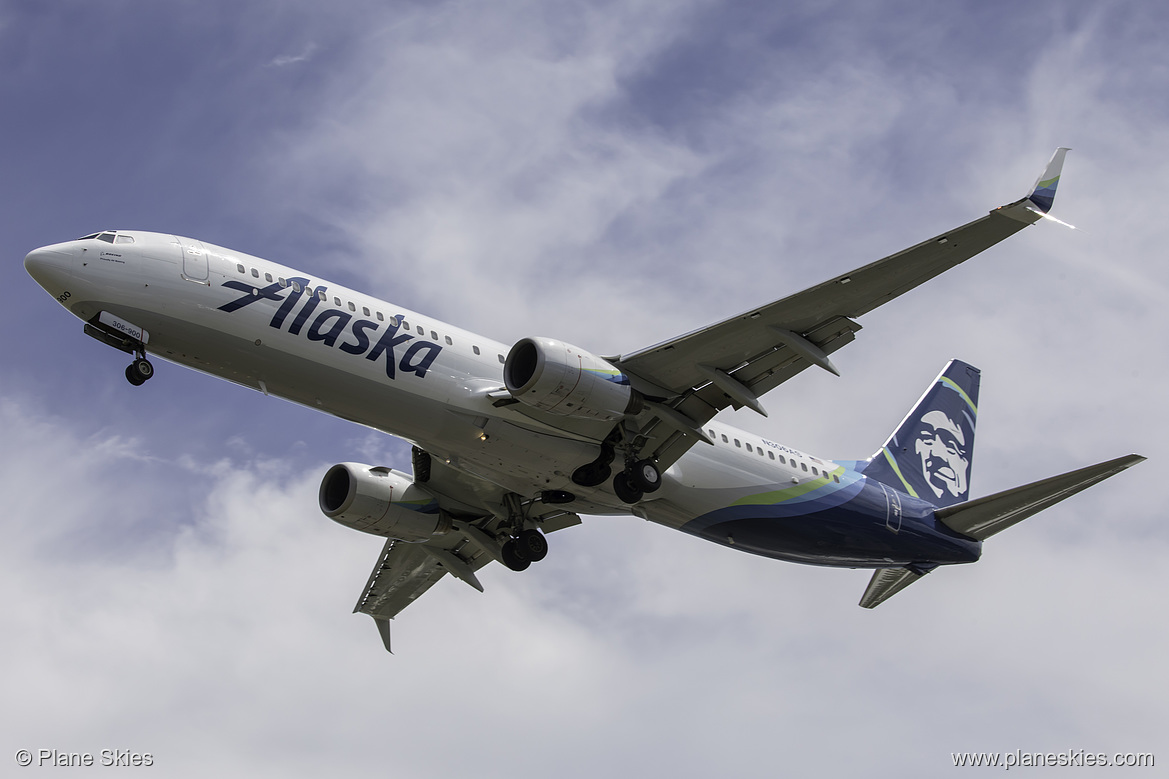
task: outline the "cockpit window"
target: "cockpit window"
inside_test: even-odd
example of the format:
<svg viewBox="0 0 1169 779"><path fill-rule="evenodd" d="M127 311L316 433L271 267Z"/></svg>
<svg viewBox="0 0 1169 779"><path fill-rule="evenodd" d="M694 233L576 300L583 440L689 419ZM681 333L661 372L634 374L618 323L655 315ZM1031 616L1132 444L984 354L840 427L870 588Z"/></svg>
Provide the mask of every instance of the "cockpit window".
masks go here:
<svg viewBox="0 0 1169 779"><path fill-rule="evenodd" d="M131 244L135 242L134 236L124 234L117 234L116 231L105 231L103 232L90 234L77 239L78 241L98 239L108 243Z"/></svg>

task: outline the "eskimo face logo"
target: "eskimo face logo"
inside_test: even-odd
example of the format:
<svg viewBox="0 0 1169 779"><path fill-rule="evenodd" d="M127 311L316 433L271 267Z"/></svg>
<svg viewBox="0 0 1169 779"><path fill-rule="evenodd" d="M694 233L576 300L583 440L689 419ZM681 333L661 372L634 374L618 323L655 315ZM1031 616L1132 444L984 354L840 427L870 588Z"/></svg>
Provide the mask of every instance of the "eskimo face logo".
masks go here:
<svg viewBox="0 0 1169 779"><path fill-rule="evenodd" d="M915 443L915 450L921 461L921 472L926 483L939 499L946 493L954 497L963 497L967 491L970 460L968 444L969 440L962 427L941 410L934 410L925 414L920 421Z"/></svg>
<svg viewBox="0 0 1169 779"><path fill-rule="evenodd" d="M221 306L219 310L230 313L262 300L280 302L269 324L271 328L284 329L291 334L300 336L303 330L306 338L353 355L376 361L384 354L386 359L385 367L387 378L395 379L397 371L411 373L422 378L442 350L440 345L431 341L417 340L407 345L399 361L394 349L415 339L409 332L398 333L402 322L399 317L391 317L387 324L365 319L356 319L353 314L331 306L316 310L325 297L326 287L310 288L310 280L303 278L291 278L285 283L292 290L285 296L286 286L276 283L260 288L235 280L224 282L222 286L245 294ZM303 298L305 302L286 328L285 323ZM378 333L384 324L389 325L384 332Z"/></svg>

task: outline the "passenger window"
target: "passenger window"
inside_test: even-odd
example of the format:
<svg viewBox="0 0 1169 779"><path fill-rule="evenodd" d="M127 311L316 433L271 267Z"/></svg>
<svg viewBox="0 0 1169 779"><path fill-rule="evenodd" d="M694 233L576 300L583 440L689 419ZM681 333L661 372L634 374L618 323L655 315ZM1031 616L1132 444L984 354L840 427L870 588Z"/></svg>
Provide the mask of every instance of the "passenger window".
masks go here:
<svg viewBox="0 0 1169 779"><path fill-rule="evenodd" d="M293 281L291 285L295 293L301 293L302 289L299 282Z"/></svg>
<svg viewBox="0 0 1169 779"><path fill-rule="evenodd" d="M749 443L746 444L746 449L749 453L754 451L752 445Z"/></svg>
<svg viewBox="0 0 1169 779"><path fill-rule="evenodd" d="M737 448L741 448L741 443L739 439L734 439L734 444Z"/></svg>
<svg viewBox="0 0 1169 779"><path fill-rule="evenodd" d="M504 364L505 363L505 359L504 355L500 354L499 353L498 358L500 364Z"/></svg>
<svg viewBox="0 0 1169 779"><path fill-rule="evenodd" d="M819 474L818 470L814 465L811 469L812 474L818 476Z"/></svg>
<svg viewBox="0 0 1169 779"><path fill-rule="evenodd" d="M768 454L769 459L774 460L775 460L775 456L773 452L769 450L767 454Z"/></svg>
<svg viewBox="0 0 1169 779"><path fill-rule="evenodd" d="M416 327L416 332L420 335L424 335L425 333L424 328L420 325Z"/></svg>
<svg viewBox="0 0 1169 779"><path fill-rule="evenodd" d="M284 278L280 277L282 278L278 278L278 284L282 287L286 287L288 286L287 282ZM242 266L240 266L241 268L241 273L242 271Z"/></svg>
<svg viewBox="0 0 1169 779"><path fill-rule="evenodd" d="M785 458L782 454L780 455L779 456L779 460L781 464L788 464Z"/></svg>
<svg viewBox="0 0 1169 779"><path fill-rule="evenodd" d="M758 448L757 450L758 454L762 457L764 455L764 451L762 448Z"/></svg>
<svg viewBox="0 0 1169 779"><path fill-rule="evenodd" d="M380 311L376 313L376 317L378 321L384 321L384 317L382 313Z"/></svg>
<svg viewBox="0 0 1169 779"><path fill-rule="evenodd" d="M448 345L453 345L453 341L451 337L446 335L445 340Z"/></svg>
<svg viewBox="0 0 1169 779"><path fill-rule="evenodd" d="M833 474L833 478L836 483L840 483L840 479L838 475L837 474Z"/></svg>
<svg viewBox="0 0 1169 779"><path fill-rule="evenodd" d="M432 330L430 334L430 336L432 340L437 341L438 337L436 332Z"/></svg>
<svg viewBox="0 0 1169 779"><path fill-rule="evenodd" d="M410 327L408 323L403 320L399 319L398 323L400 327L401 327L408 331L410 330Z"/></svg>
<svg viewBox="0 0 1169 779"><path fill-rule="evenodd" d="M324 288L320 288L322 289L318 289L317 294L318 299L322 301L327 301L327 296Z"/></svg>
<svg viewBox="0 0 1169 779"><path fill-rule="evenodd" d="M808 471L808 467L806 463L801 462L800 465L801 469L806 472Z"/></svg>
<svg viewBox="0 0 1169 779"><path fill-rule="evenodd" d="M269 273L265 273L265 280L268 282L272 282L273 278L271 274Z"/></svg>
<svg viewBox="0 0 1169 779"><path fill-rule="evenodd" d="M348 307L349 311L354 312L356 311L356 307L354 303L352 301L348 302Z"/></svg>
<svg viewBox="0 0 1169 779"><path fill-rule="evenodd" d="M724 443L729 443L728 435L724 434L720 437Z"/></svg>
<svg viewBox="0 0 1169 779"><path fill-rule="evenodd" d="M338 307L342 305L340 298L335 296L334 299L334 305Z"/></svg>
<svg viewBox="0 0 1169 779"><path fill-rule="evenodd" d="M473 348L473 353L477 356L481 354L480 349L478 346L473 345L472 350Z"/></svg>
<svg viewBox="0 0 1169 779"><path fill-rule="evenodd" d="M367 307L363 307L363 315L367 317L369 317L371 312L369 308Z"/></svg>
<svg viewBox="0 0 1169 779"><path fill-rule="evenodd" d="M237 271L242 274L246 273L246 269L244 265L242 264L237 264Z"/></svg>
<svg viewBox="0 0 1169 779"><path fill-rule="evenodd" d="M259 272L256 268L252 268L251 271L251 275L255 278L259 278Z"/></svg>

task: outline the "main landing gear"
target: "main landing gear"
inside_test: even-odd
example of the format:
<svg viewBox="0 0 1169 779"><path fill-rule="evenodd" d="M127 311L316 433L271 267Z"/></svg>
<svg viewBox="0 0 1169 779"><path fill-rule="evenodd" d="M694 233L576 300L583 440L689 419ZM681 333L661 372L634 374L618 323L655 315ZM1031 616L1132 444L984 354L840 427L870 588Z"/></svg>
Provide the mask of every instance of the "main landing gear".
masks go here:
<svg viewBox="0 0 1169 779"><path fill-rule="evenodd" d="M531 521L526 519L526 510L531 504L521 502L520 496L512 493L505 496L505 501L508 511L511 534L508 540L503 543L501 551L502 562L510 569L516 572L526 570L533 562L539 562L545 558L548 552L548 543L542 531L532 527L524 527ZM576 498L570 493L559 491L550 491L541 494L537 499L545 503L557 504L570 502Z"/></svg>
<svg viewBox="0 0 1169 779"><path fill-rule="evenodd" d="M623 502L632 504L640 501L646 493L651 493L660 488L662 479L659 469L653 460L647 459L636 461L631 459L627 462L625 470L617 474L613 480L613 487L616 494Z"/></svg>
<svg viewBox="0 0 1169 779"><path fill-rule="evenodd" d="M510 569L514 571L524 571L534 562L538 562L544 559L548 552L548 544L546 539L540 531L535 529L526 529L521 531L513 538L503 544L502 550L503 562Z"/></svg>
<svg viewBox="0 0 1169 779"><path fill-rule="evenodd" d="M629 437L619 424L601 445L601 452L597 459L576 469L572 477L574 483L587 487L599 486L609 479L612 474L611 464L615 457L618 446L625 448L625 468L613 477L612 485L615 493L623 502L631 504L639 502L645 494L654 492L661 487L662 477L656 462L652 459L638 459L636 446L624 443Z"/></svg>

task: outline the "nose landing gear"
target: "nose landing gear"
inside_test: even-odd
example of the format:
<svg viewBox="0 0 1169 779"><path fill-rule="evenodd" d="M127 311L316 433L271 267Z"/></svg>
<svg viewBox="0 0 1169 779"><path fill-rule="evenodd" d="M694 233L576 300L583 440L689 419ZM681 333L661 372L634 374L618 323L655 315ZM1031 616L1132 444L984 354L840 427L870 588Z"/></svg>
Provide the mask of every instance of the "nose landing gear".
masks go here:
<svg viewBox="0 0 1169 779"><path fill-rule="evenodd" d="M119 318L105 311L101 311L87 322L84 327L84 333L108 345L134 356L134 360L125 370L126 379L134 386L140 386L154 375L154 368L146 358L145 348L150 336L146 330Z"/></svg>
<svg viewBox="0 0 1169 779"><path fill-rule="evenodd" d="M154 375L154 369L151 363L146 359L144 355L140 354L125 370L125 376L130 383L135 386L140 386Z"/></svg>

